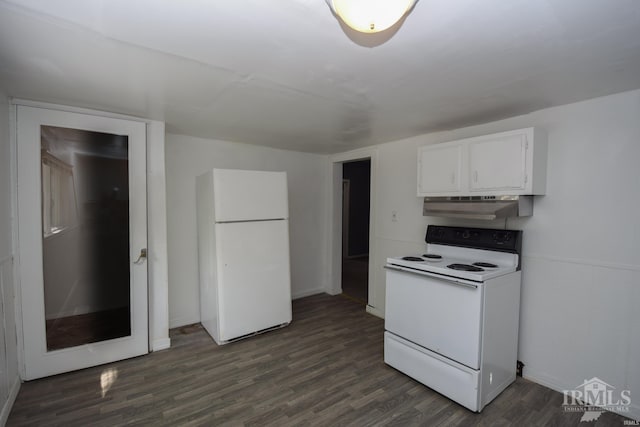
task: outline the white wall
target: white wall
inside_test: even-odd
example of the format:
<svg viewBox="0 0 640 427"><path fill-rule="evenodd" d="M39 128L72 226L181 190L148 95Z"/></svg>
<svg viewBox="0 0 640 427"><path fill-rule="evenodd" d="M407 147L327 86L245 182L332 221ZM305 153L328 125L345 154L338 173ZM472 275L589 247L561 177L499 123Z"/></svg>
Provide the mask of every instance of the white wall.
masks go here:
<svg viewBox="0 0 640 427"><path fill-rule="evenodd" d="M326 261L327 216L326 205L326 172L327 156L273 149L249 145L167 134L166 142L167 212L169 270L169 315L170 327L200 322L199 299L195 185L195 177L213 168L287 171L289 193L292 294L295 298L325 291L327 274Z"/></svg>
<svg viewBox="0 0 640 427"><path fill-rule="evenodd" d="M17 342L15 324L13 260L12 229L12 206L11 185L12 155L10 147L10 111L7 97L0 92L0 319L2 323L0 330L0 425L4 425L7 419L20 385L17 361Z"/></svg>
<svg viewBox="0 0 640 427"><path fill-rule="evenodd" d="M373 147L377 154L376 185L373 263L370 295L375 297L370 303L377 312L384 312L384 272L382 267L386 257L421 253L425 248L424 235L427 223L498 228L505 228L505 220L488 222L421 217L421 199L416 197L416 158L418 146L537 125L547 130L549 141L547 195L535 198L533 217L510 219L506 225L511 228L524 230L523 257L523 281L519 357L525 364L524 375L557 390L570 389L595 376L622 390L630 389L636 418L640 417L640 318L635 311L640 300L640 172L640 91L633 91L574 104L542 110L528 115L448 132L435 133ZM392 210L397 211L398 222L391 222Z"/></svg>

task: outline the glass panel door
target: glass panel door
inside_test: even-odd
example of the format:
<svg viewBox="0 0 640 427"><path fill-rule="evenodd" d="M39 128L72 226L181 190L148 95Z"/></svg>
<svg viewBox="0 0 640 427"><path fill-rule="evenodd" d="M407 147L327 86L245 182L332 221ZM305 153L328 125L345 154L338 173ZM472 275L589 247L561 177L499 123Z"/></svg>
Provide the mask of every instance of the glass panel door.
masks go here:
<svg viewBox="0 0 640 427"><path fill-rule="evenodd" d="M44 292L47 350L56 350L130 335L129 228L128 136L43 125L41 129L41 158Z"/></svg>
<svg viewBox="0 0 640 427"><path fill-rule="evenodd" d="M24 379L32 379L119 360L148 352L146 244L146 125L139 122L21 106L17 106L19 250L20 283L24 349Z"/></svg>

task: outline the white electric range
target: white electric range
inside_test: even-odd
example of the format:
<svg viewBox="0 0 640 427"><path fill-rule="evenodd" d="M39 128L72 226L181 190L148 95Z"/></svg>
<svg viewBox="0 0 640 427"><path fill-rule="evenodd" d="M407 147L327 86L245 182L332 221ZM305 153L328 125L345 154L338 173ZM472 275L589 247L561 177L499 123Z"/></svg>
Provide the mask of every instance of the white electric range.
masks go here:
<svg viewBox="0 0 640 427"><path fill-rule="evenodd" d="M387 259L385 325L385 362L393 367L477 413L515 380L519 316L521 231L434 226L428 226L426 238L427 246L425 253Z"/></svg>

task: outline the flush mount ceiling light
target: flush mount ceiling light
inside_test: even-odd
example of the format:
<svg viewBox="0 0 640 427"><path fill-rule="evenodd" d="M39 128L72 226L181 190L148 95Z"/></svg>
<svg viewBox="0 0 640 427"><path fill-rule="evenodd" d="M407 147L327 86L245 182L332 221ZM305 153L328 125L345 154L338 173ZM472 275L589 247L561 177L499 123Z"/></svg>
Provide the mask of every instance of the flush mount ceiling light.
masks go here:
<svg viewBox="0 0 640 427"><path fill-rule="evenodd" d="M327 0L327 2L335 14L339 17L350 27L360 32L367 33L376 33L388 29L401 19L415 4L418 0Z"/></svg>

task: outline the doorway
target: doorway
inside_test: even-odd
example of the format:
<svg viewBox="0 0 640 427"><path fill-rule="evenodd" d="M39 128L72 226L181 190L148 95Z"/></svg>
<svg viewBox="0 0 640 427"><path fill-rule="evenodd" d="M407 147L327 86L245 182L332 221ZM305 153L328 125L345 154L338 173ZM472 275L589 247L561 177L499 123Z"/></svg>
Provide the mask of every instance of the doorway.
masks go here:
<svg viewBox="0 0 640 427"><path fill-rule="evenodd" d="M369 241L370 219L371 159L346 162L342 164L343 189L342 195L342 291L344 295L365 305L368 303Z"/></svg>
<svg viewBox="0 0 640 427"><path fill-rule="evenodd" d="M96 365L148 353L148 320L146 248L147 237L146 188L146 130L145 123L22 106L17 106L17 126L19 242L19 256L22 326L24 349L23 378L28 380Z"/></svg>

